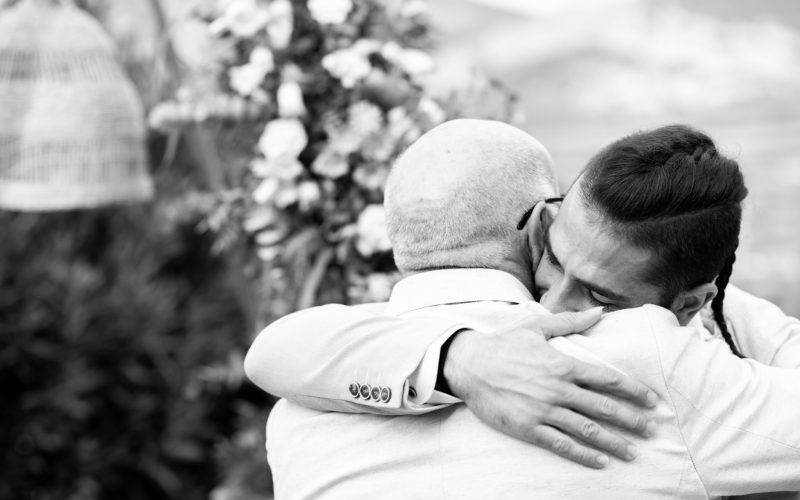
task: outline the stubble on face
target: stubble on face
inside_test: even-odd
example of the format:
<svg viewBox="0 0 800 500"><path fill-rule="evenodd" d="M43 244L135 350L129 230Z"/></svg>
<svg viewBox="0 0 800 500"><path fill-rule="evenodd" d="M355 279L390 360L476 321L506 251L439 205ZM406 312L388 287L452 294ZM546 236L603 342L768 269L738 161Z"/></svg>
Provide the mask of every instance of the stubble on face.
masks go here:
<svg viewBox="0 0 800 500"><path fill-rule="evenodd" d="M545 252L535 276L537 294L543 305L552 311L583 310L600 305L609 310L623 309L661 301L661 294L658 288L646 282L643 278L651 262L651 252L635 247L613 233L607 222L583 202L577 189L571 189L552 224L545 231Z"/></svg>

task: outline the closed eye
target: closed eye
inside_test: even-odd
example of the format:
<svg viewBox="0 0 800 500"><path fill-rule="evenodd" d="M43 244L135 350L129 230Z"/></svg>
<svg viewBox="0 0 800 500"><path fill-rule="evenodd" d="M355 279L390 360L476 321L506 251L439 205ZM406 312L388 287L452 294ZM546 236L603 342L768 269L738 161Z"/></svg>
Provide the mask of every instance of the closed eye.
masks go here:
<svg viewBox="0 0 800 500"><path fill-rule="evenodd" d="M621 308L621 306L615 303L615 301L596 292L589 290L589 297L590 301L593 305L603 307L604 312L608 312L613 310L617 310Z"/></svg>

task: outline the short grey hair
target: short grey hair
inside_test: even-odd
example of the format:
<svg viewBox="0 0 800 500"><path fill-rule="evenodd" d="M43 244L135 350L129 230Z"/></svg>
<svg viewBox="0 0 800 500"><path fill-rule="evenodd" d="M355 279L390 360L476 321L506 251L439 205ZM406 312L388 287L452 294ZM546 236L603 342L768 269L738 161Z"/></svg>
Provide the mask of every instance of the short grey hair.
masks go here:
<svg viewBox="0 0 800 500"><path fill-rule="evenodd" d="M396 161L387 184L385 199L387 230L393 246L395 262L401 271L413 272L452 267L480 267L491 268L517 250L515 243L521 237L516 225L523 213L537 201L557 194L557 184L548 152L536 139L515 127L499 122L480 120L454 120L431 130L408 148Z"/></svg>

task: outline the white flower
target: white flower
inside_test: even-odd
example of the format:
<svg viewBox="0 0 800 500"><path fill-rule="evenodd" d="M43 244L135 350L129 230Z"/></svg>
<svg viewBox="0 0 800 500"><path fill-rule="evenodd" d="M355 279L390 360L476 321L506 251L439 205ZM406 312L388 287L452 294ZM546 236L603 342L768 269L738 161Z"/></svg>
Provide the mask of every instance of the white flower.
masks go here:
<svg viewBox="0 0 800 500"><path fill-rule="evenodd" d="M273 223L275 219L275 214L273 210L263 205L250 212L243 222L243 227L247 232L252 233L264 228Z"/></svg>
<svg viewBox="0 0 800 500"><path fill-rule="evenodd" d="M389 41L382 46L380 51L382 56L390 62L394 62L400 58L403 50L401 46L397 43L393 41Z"/></svg>
<svg viewBox="0 0 800 500"><path fill-rule="evenodd" d="M275 245L281 241L286 236L286 232L284 228L276 227L271 227L259 232L255 238L257 245L264 247Z"/></svg>
<svg viewBox="0 0 800 500"><path fill-rule="evenodd" d="M355 183L369 190L382 190L385 186L389 171L384 165L362 164L354 170L352 176Z"/></svg>
<svg viewBox="0 0 800 500"><path fill-rule="evenodd" d="M407 143L412 142L421 135L421 131L419 127L402 106L397 106L389 111L387 115L388 119L387 133L398 142Z"/></svg>
<svg viewBox="0 0 800 500"><path fill-rule="evenodd" d="M285 49L290 42L293 30L293 10L290 0L272 0L267 9L269 18L268 22L266 26L270 42L273 47L280 50Z"/></svg>
<svg viewBox="0 0 800 500"><path fill-rule="evenodd" d="M276 207L283 209L293 204L298 201L298 192L297 187L293 184L284 183L281 189L276 194L274 198L274 203Z"/></svg>
<svg viewBox="0 0 800 500"><path fill-rule="evenodd" d="M432 124L437 125L443 123L446 118L446 113L435 101L429 98L422 98L417 106L419 110L428 117Z"/></svg>
<svg viewBox="0 0 800 500"><path fill-rule="evenodd" d="M264 158L256 158L251 163L251 170L257 177L264 178L275 178L286 181L293 181L304 172L304 168L302 164L294 158L286 156L282 156L272 160L268 160Z"/></svg>
<svg viewBox="0 0 800 500"><path fill-rule="evenodd" d="M250 55L250 59L248 63L241 66L230 68L229 73L231 87L238 93L243 96L248 96L255 93L258 90L266 75L274 69L274 61L272 52L267 48L259 46L253 49Z"/></svg>
<svg viewBox="0 0 800 500"><path fill-rule="evenodd" d="M249 38L253 36L261 29L265 27L269 19L269 14L266 9L259 5L256 0L233 0L227 6L222 16L214 21L209 25L209 29L213 35L218 35L229 29L236 36L240 38Z"/></svg>
<svg viewBox="0 0 800 500"><path fill-rule="evenodd" d="M308 144L308 137L302 123L298 120L294 118L280 118L268 122L259 140L259 148L266 159L270 162L279 159L289 158L295 160Z"/></svg>
<svg viewBox="0 0 800 500"><path fill-rule="evenodd" d="M411 76L415 76L430 72L434 69L435 63L430 55L422 51L414 49L404 49L394 42L387 42L381 49L382 56L397 66Z"/></svg>
<svg viewBox="0 0 800 500"><path fill-rule="evenodd" d="M250 64L258 66L268 72L272 71L275 67L274 62L274 57L272 52L269 48L261 46L256 46L251 52L249 59Z"/></svg>
<svg viewBox="0 0 800 500"><path fill-rule="evenodd" d="M383 206L378 204L367 205L360 215L357 222L357 226L356 249L363 255L367 257L379 252L387 251L391 249L391 244L387 234L385 220L385 214Z"/></svg>
<svg viewBox="0 0 800 500"><path fill-rule="evenodd" d="M244 64L246 65L229 68L230 85L239 95L246 96L252 94L255 90L259 88L264 79L266 72L251 64Z"/></svg>
<svg viewBox="0 0 800 500"><path fill-rule="evenodd" d="M346 174L350 168L346 156L339 151L329 147L322 151L313 162L311 166L312 171L327 178L334 179L338 178Z"/></svg>
<svg viewBox="0 0 800 500"><path fill-rule="evenodd" d="M381 109L377 106L367 101L357 101L348 108L348 125L362 140L371 135L382 131L383 127L383 114Z"/></svg>
<svg viewBox="0 0 800 500"><path fill-rule="evenodd" d="M428 5L426 1L420 0L412 0L404 3L401 9L401 15L408 18L428 14Z"/></svg>
<svg viewBox="0 0 800 500"><path fill-rule="evenodd" d="M352 88L354 85L368 76L372 68L366 54L361 51L355 45L352 47L338 50L330 53L323 57L322 62L323 67L332 75L341 80L342 85L347 88Z"/></svg>
<svg viewBox="0 0 800 500"><path fill-rule="evenodd" d="M277 100L279 115L282 117L297 117L305 114L306 110L303 99L302 91L298 83L293 81L283 81L277 91Z"/></svg>
<svg viewBox="0 0 800 500"><path fill-rule="evenodd" d="M431 56L425 52L413 49L405 49L401 59L401 66L410 75L415 76L430 72L434 69L435 64Z"/></svg>
<svg viewBox="0 0 800 500"><path fill-rule="evenodd" d="M257 250L257 254L260 259L266 262L270 262L276 260L280 255L280 246L264 246L266 247L261 247Z"/></svg>
<svg viewBox="0 0 800 500"><path fill-rule="evenodd" d="M360 38L351 46L352 50L353 50L365 56L366 56L379 51L381 47L381 43L379 40L368 38Z"/></svg>
<svg viewBox="0 0 800 500"><path fill-rule="evenodd" d="M272 178L268 178L263 180L253 192L252 197L255 202L262 205L270 202L279 189L280 185L278 179Z"/></svg>
<svg viewBox="0 0 800 500"><path fill-rule="evenodd" d="M353 6L352 0L308 0L308 7L313 18L321 24L340 24L345 21Z"/></svg>
<svg viewBox="0 0 800 500"><path fill-rule="evenodd" d="M317 183L312 181L304 181L297 186L297 193L298 203L301 210L306 211L308 210L320 200L321 196L321 191Z"/></svg>

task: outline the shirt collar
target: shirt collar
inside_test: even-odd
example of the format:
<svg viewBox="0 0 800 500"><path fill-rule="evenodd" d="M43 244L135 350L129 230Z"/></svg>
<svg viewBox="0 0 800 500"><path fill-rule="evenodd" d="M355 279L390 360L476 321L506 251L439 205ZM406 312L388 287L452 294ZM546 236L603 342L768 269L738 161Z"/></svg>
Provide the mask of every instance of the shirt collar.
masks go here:
<svg viewBox="0 0 800 500"><path fill-rule="evenodd" d="M515 303L521 303L533 300L531 293L517 278L505 272L491 269L446 269L424 272L407 277L397 283L393 289L386 312L390 314L400 314L431 306L482 301L497 301Z"/></svg>

